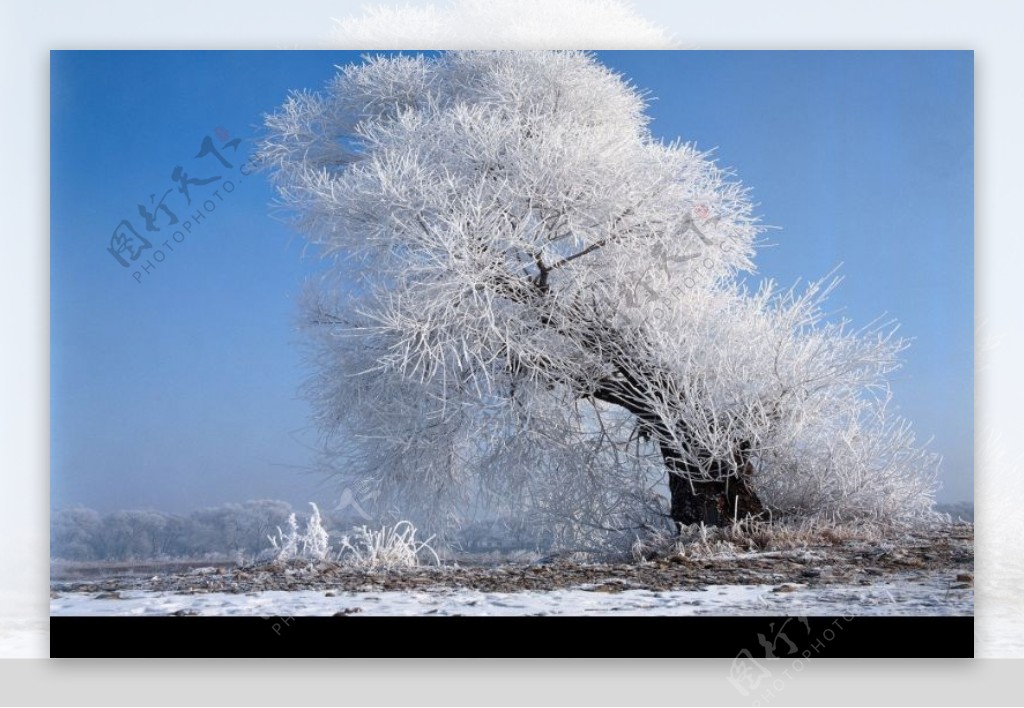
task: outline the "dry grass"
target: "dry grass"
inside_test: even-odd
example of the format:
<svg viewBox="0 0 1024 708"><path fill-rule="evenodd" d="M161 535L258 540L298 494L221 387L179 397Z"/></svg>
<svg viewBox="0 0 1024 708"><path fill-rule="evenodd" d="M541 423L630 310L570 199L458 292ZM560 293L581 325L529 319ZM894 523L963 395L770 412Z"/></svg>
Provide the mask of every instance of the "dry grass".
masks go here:
<svg viewBox="0 0 1024 708"><path fill-rule="evenodd" d="M723 527L710 527L700 524L684 527L677 537L664 534L636 540L631 550L633 560L640 562L661 558L679 557L692 560L706 560L733 556L839 546L854 543L877 543L893 536L899 530L892 524L864 521L842 525L816 520L796 522L769 522L748 518Z"/></svg>
<svg viewBox="0 0 1024 708"><path fill-rule="evenodd" d="M354 537L346 536L342 538L339 559L344 565L365 569L381 569L414 568L420 566L424 558L436 565L440 564L439 557L433 548L429 545L433 537L421 542L416 539L417 530L411 522L402 521L391 527L383 526L378 531L364 526L354 529Z"/></svg>

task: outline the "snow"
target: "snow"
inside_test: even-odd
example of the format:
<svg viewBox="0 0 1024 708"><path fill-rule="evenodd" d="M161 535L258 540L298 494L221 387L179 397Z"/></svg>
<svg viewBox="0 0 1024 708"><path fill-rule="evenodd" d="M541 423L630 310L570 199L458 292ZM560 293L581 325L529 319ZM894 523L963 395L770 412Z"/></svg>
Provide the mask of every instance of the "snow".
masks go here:
<svg viewBox="0 0 1024 708"><path fill-rule="evenodd" d="M333 597L322 591L271 591L241 594L215 592L191 594L147 591L122 591L120 599L96 598L91 594L77 593L63 594L51 600L52 616L137 616L168 615L183 610L211 616L330 616L342 611L356 611L365 616L458 615L488 616L507 615L613 615L624 616L661 615L686 616L709 615L743 616L774 615L973 615L973 591L951 590L938 580L918 583L897 580L869 585L791 586L781 591L779 585L716 585L702 589L665 591L633 590L611 591L608 584L550 591L495 593L456 589L444 589L409 592L339 592Z"/></svg>
<svg viewBox="0 0 1024 708"><path fill-rule="evenodd" d="M28 617L0 617L0 659L19 658L45 658L49 656L49 623L48 618Z"/></svg>

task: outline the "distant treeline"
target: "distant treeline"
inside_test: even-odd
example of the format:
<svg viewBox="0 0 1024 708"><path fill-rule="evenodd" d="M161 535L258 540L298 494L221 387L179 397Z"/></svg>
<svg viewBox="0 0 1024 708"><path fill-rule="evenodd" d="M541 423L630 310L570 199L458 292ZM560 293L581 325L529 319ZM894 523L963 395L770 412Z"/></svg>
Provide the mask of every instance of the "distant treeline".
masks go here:
<svg viewBox="0 0 1024 708"><path fill-rule="evenodd" d="M953 521L961 520L965 521L974 522L974 504L971 502L960 502L954 503L937 504L935 509L939 512L949 514Z"/></svg>
<svg viewBox="0 0 1024 708"><path fill-rule="evenodd" d="M51 558L72 561L108 561L170 559L235 559L239 557L252 559L268 553L271 545L267 536L276 535L279 527L287 531L289 515L295 511L300 528L304 527L308 510L296 512L288 502L277 500L254 500L202 509L183 515L151 510L124 510L102 514L90 508L75 507L56 510L51 515ZM546 545L546 540L537 539L530 529L495 520L469 524L451 541L454 548L478 552L512 549L535 549ZM332 547L338 547L337 540L354 526L375 524L346 510L332 512L321 510L324 526L331 536Z"/></svg>
<svg viewBox="0 0 1024 708"><path fill-rule="evenodd" d="M233 503L197 510L185 515L148 510L124 510L103 514L89 508L76 507L57 510L51 514L51 558L81 561L174 558L236 557L241 554L252 558L271 546L267 536L277 533L277 527L287 528L287 519L294 510L288 502L275 500L257 500L241 503ZM343 520L325 518L325 522Z"/></svg>

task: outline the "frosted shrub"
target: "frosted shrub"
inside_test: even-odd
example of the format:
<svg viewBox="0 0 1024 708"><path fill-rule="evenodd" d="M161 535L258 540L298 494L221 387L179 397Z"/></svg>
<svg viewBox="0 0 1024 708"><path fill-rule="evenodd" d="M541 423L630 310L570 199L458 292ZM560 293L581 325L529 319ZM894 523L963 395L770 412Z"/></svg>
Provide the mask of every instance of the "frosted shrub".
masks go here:
<svg viewBox="0 0 1024 708"><path fill-rule="evenodd" d="M438 555L429 544L433 537L423 541L416 541L416 529L409 521L402 521L394 525L374 530L364 526L355 529L353 537L346 536L342 538L339 559L346 565L367 569L390 569L416 567L420 565L422 560L432 560L435 565L440 563Z"/></svg>
<svg viewBox="0 0 1024 708"><path fill-rule="evenodd" d="M277 553L275 560L286 561L297 559L312 560L325 560L330 552L327 530L323 529L321 516L318 507L311 501L312 513L307 521L305 531L300 534L295 513L291 514L288 519L289 530L286 534L279 526L277 537L268 536L273 548Z"/></svg>
<svg viewBox="0 0 1024 708"><path fill-rule="evenodd" d="M267 536L276 554L276 560L283 561L287 561L296 558L298 553L299 537L298 526L295 513L291 513L288 518L288 526L289 530L286 534L279 526L277 529L278 533L276 537L272 536Z"/></svg>

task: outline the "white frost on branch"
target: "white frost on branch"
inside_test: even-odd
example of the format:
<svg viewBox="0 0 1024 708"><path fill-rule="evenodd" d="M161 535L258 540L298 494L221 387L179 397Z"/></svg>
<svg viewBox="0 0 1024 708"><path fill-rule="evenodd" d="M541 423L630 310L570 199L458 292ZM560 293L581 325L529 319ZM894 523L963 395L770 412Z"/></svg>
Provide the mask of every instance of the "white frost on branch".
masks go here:
<svg viewBox="0 0 1024 708"><path fill-rule="evenodd" d="M327 442L327 458L381 511L441 530L480 513L532 518L565 546L599 545L666 525L666 479L672 473L694 484L745 476L773 516L906 519L929 512L938 459L916 443L909 425L893 413L888 381L906 345L890 322L859 329L827 318L822 306L837 278L786 291L768 282L751 291L740 280L751 272L759 227L745 188L691 144L657 142L648 131L644 95L586 53L485 51L370 59L343 69L322 94L296 93L271 117L259 154L296 226L331 266L330 275L309 297L306 317L316 372L307 389Z"/></svg>

